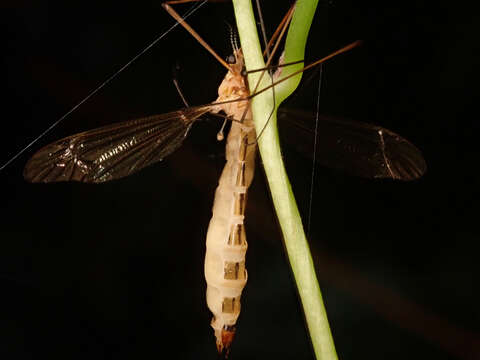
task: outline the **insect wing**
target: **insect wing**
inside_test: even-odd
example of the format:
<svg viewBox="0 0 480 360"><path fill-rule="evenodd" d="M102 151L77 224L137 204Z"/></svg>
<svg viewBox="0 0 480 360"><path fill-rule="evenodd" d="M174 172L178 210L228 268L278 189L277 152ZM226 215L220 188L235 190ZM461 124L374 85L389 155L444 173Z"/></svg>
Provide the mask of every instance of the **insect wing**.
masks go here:
<svg viewBox="0 0 480 360"><path fill-rule="evenodd" d="M317 161L324 166L344 171L349 174L367 178L389 178L407 181L419 178L426 172L426 163L420 151L407 140L387 129L367 123L346 120L324 116L320 116L318 123L317 148ZM278 115L281 137L296 150L312 158L315 134L312 129L315 124L315 115L295 110L280 109Z"/></svg>
<svg viewBox="0 0 480 360"><path fill-rule="evenodd" d="M46 182L77 181L89 183L98 183L120 178L130 175L149 165L159 161L177 149L182 143L194 121L209 110L208 106L188 108L164 114L137 119L114 124L84 132L59 140L40 149L27 163L24 170L24 178L31 182Z"/></svg>

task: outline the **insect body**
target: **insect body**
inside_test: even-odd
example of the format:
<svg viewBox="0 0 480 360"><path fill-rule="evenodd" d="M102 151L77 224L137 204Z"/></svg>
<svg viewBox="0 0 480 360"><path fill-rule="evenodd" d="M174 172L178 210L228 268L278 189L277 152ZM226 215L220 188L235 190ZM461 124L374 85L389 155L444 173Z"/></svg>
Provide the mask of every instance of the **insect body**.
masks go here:
<svg viewBox="0 0 480 360"><path fill-rule="evenodd" d="M255 131L248 101L221 104L213 111L222 110L234 119L244 119L240 122L233 121L227 140L226 149L226 163L217 187L213 208L213 215L208 228L205 263L205 276L207 283L207 303L214 316L211 324L215 332L218 352L228 351L235 332L234 326L240 313L240 296L247 280L247 273L245 267L245 255L247 247L244 225L244 218L248 187L251 183L254 173L256 145L255 140ZM219 102L248 97L248 90L241 72L243 67L243 57L240 51L235 51L236 62L226 76L219 88Z"/></svg>

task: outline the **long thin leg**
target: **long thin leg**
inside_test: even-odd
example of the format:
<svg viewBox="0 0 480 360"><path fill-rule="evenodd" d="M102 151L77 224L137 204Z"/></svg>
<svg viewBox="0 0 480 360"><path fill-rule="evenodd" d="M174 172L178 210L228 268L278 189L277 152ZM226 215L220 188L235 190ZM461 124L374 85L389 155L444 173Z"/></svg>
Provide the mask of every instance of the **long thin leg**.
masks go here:
<svg viewBox="0 0 480 360"><path fill-rule="evenodd" d="M263 77L268 68L279 45L281 40L282 39L289 24L293 15L293 11L294 7L292 7L287 13L286 17L284 19L285 21L282 20L282 25L279 37L278 38L272 51L267 60L265 69L262 73L254 88L253 93L257 93L256 92ZM275 92L274 94L275 89L273 87L274 101L273 107L269 116L269 120L272 115L276 106L275 105ZM261 136L267 125L268 125L269 121L267 121L264 126L261 130L256 139ZM242 116L241 122L243 122L243 120L246 115L246 110ZM253 145L252 143L248 145ZM272 82L273 85L273 79ZM259 11L260 13L260 8ZM256 140L255 143L256 145Z"/></svg>
<svg viewBox="0 0 480 360"><path fill-rule="evenodd" d="M173 4L191 2L196 0L173 0L175 1L170 1L162 3L162 7L180 24L209 52L229 71L231 70L229 64L224 61L213 49L206 41L204 41L202 37L189 25L183 19L169 4Z"/></svg>
<svg viewBox="0 0 480 360"><path fill-rule="evenodd" d="M267 60L265 66L268 68L276 51L277 50L281 40L282 39L289 24L293 15L293 11L289 10L287 14L287 16L286 20L282 26L279 37L278 38L275 44L270 56ZM255 93L256 92L265 72L265 70L261 75L255 87L253 92Z"/></svg>
<svg viewBox="0 0 480 360"><path fill-rule="evenodd" d="M296 3L294 3L288 11L280 23L269 41L265 50L264 51L264 56L268 53L267 49L269 49L277 38L284 27L286 22L287 22L288 24L291 19L292 14L295 8Z"/></svg>

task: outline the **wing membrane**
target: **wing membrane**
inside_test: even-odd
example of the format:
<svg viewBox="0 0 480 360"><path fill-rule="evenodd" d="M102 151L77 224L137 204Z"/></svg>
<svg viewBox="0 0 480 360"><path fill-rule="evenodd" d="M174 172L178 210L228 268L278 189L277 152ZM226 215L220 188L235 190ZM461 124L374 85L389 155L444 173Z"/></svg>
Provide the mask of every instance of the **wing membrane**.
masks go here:
<svg viewBox="0 0 480 360"><path fill-rule="evenodd" d="M420 151L407 140L385 128L365 123L321 116L318 125L317 158L318 162L325 166L341 170L353 175L369 178L389 178L408 181L421 177L426 171L426 163ZM283 139L298 151L311 157L313 148L314 134L311 129L315 121L315 115L309 113L293 110L280 109L278 115L280 122L280 132Z"/></svg>
<svg viewBox="0 0 480 360"><path fill-rule="evenodd" d="M210 106L188 108L164 114L137 119L114 124L84 132L59 140L41 149L28 161L24 170L24 176L27 181L40 182L78 181L89 183L98 183L120 178L130 175L149 165L159 161L177 149L182 143L194 121L210 110Z"/></svg>

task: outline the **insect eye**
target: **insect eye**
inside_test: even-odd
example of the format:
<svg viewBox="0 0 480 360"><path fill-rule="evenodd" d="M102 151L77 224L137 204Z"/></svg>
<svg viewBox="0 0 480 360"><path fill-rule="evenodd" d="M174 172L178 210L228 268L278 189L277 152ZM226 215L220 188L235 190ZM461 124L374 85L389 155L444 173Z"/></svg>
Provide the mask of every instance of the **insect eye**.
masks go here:
<svg viewBox="0 0 480 360"><path fill-rule="evenodd" d="M236 59L234 55L232 54L226 57L226 62L229 64L234 64L236 63Z"/></svg>

